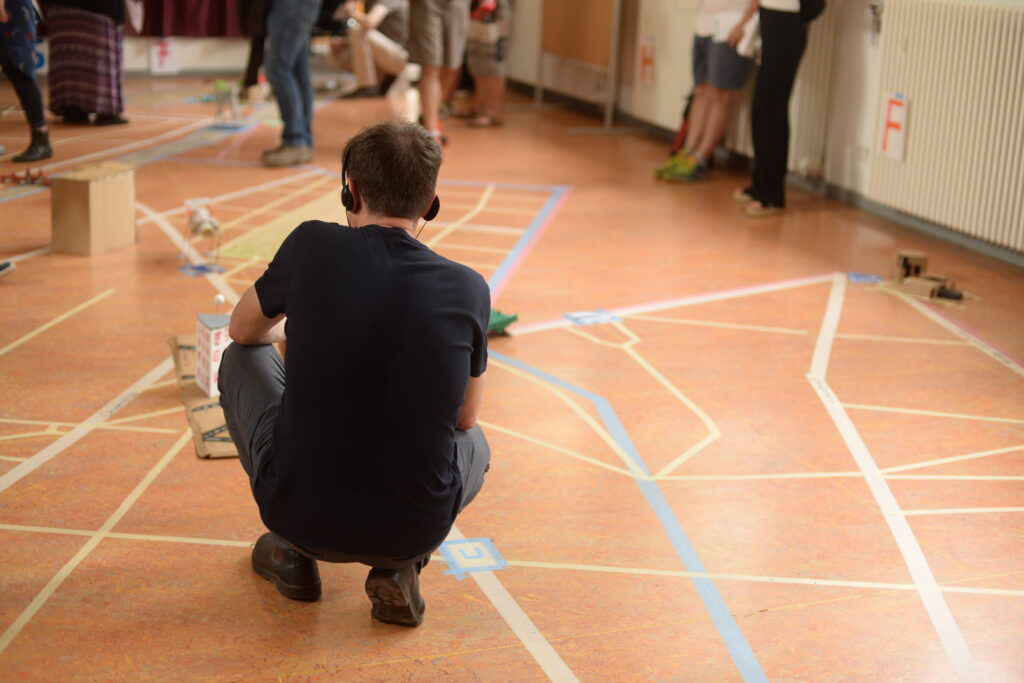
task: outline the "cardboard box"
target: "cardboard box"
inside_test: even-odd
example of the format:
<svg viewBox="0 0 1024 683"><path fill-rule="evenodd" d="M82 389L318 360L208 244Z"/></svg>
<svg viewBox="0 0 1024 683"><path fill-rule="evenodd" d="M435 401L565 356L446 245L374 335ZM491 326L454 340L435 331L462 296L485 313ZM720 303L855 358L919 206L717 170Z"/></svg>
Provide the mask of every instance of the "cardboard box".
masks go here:
<svg viewBox="0 0 1024 683"><path fill-rule="evenodd" d="M227 430L224 415L218 399L206 396L198 387L193 379L196 373L195 354L196 338L192 335L174 335L168 340L175 363L175 369L181 391L181 400L185 407L188 424L192 431L197 457L206 459L211 458L237 457L238 451Z"/></svg>
<svg viewBox="0 0 1024 683"><path fill-rule="evenodd" d="M51 199L52 230L51 249L55 251L85 255L101 253L136 242L134 166L108 161L81 167L52 180Z"/></svg>
<svg viewBox="0 0 1024 683"><path fill-rule="evenodd" d="M927 271L928 259L926 254L920 251L908 250L899 250L897 253L897 259L898 277L902 278L915 277L920 276Z"/></svg>
<svg viewBox="0 0 1024 683"><path fill-rule="evenodd" d="M228 325L231 318L227 315L199 314L197 318L195 358L196 366L195 378L196 384L208 397L215 397L220 394L217 386L221 357L225 348L229 345L231 341L228 335Z"/></svg>

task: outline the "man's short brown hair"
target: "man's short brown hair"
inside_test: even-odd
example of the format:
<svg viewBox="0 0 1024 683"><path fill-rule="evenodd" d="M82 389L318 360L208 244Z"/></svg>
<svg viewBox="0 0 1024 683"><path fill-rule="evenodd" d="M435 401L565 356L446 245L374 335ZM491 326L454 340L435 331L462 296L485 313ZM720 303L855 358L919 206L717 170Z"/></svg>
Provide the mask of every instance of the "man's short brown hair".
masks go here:
<svg viewBox="0 0 1024 683"><path fill-rule="evenodd" d="M342 161L345 174L354 181L358 195L371 212L380 215L416 219L422 215L435 195L437 178L442 156L440 146L424 128L414 123L396 121L377 124L365 128L349 140L344 149Z"/></svg>

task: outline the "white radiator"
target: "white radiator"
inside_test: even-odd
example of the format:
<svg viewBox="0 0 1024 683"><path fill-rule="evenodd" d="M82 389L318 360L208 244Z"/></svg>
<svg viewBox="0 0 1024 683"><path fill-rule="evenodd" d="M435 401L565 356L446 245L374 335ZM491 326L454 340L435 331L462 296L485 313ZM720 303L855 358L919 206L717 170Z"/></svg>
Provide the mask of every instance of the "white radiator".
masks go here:
<svg viewBox="0 0 1024 683"><path fill-rule="evenodd" d="M790 103L790 127L789 170L801 176L816 178L822 176L826 148L832 62L839 11L838 5L843 0L828 0L825 12L810 24L807 47L800 65ZM750 127L750 101L754 79L752 79L744 93L728 135L727 145L731 150L753 157Z"/></svg>
<svg viewBox="0 0 1024 683"><path fill-rule="evenodd" d="M878 124L871 159L868 198L1003 247L1024 252L1024 2L1004 3L961 0L888 0L882 18L880 91L876 108ZM906 135L903 161L881 155L878 149L882 133L882 99L898 92L907 99Z"/></svg>
<svg viewBox="0 0 1024 683"><path fill-rule="evenodd" d="M541 53L540 57L544 70L544 89L570 96L586 102L603 104L609 99L613 83L607 68L594 65L563 56Z"/></svg>

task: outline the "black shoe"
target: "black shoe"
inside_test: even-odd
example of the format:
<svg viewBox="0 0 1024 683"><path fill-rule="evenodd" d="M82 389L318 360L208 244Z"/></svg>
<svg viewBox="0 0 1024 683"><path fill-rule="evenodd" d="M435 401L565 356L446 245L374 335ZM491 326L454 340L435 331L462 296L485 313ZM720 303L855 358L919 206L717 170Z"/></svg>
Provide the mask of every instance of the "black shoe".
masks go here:
<svg viewBox="0 0 1024 683"><path fill-rule="evenodd" d="M419 570L414 564L401 569L386 569L374 568L370 570L365 583L365 590L373 605L371 614L374 619L386 623L414 627L422 624L425 603L419 592Z"/></svg>
<svg viewBox="0 0 1024 683"><path fill-rule="evenodd" d="M359 88L352 92L342 96L341 99L353 99L379 97L383 94L377 86L368 86Z"/></svg>
<svg viewBox="0 0 1024 683"><path fill-rule="evenodd" d="M264 578L274 582L278 591L283 595L294 600L315 601L321 597L321 584L316 561L288 548L281 548L275 541L271 533L266 533L259 538L252 552L252 566L255 573Z"/></svg>
<svg viewBox="0 0 1024 683"><path fill-rule="evenodd" d="M61 115L62 119L65 124L89 124L89 113L81 109L69 107L64 109Z"/></svg>
<svg viewBox="0 0 1024 683"><path fill-rule="evenodd" d="M53 156L52 148L49 142L48 132L34 129L31 134L31 141L29 146L22 154L13 157L13 161L18 162L33 162L49 158Z"/></svg>
<svg viewBox="0 0 1024 683"><path fill-rule="evenodd" d="M98 126L120 125L129 123L129 120L119 115L105 114L97 114L94 124Z"/></svg>

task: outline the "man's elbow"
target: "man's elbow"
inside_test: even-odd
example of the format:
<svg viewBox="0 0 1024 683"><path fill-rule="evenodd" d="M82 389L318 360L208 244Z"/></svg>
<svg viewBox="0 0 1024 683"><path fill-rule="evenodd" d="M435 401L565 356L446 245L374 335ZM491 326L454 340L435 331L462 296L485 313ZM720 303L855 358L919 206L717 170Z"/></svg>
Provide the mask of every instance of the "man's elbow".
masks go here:
<svg viewBox="0 0 1024 683"><path fill-rule="evenodd" d="M473 428L476 424L477 420L475 415L470 416L460 415L455 426L458 430L467 431Z"/></svg>
<svg viewBox="0 0 1024 683"><path fill-rule="evenodd" d="M259 343L257 336L236 321L236 319L233 315L229 323L228 334L232 341L245 345L255 345Z"/></svg>

